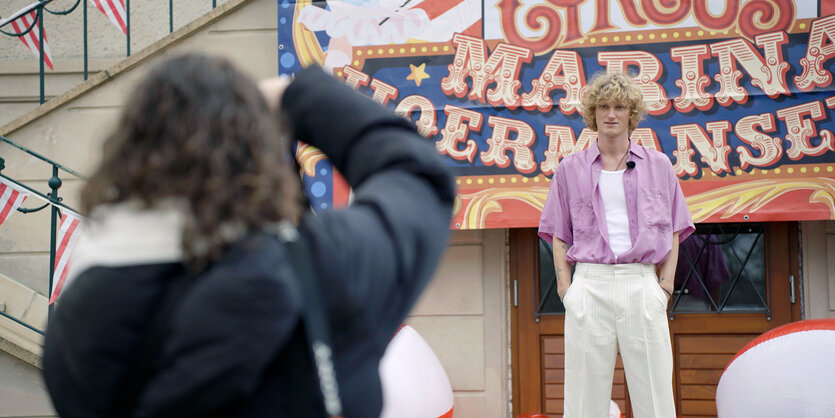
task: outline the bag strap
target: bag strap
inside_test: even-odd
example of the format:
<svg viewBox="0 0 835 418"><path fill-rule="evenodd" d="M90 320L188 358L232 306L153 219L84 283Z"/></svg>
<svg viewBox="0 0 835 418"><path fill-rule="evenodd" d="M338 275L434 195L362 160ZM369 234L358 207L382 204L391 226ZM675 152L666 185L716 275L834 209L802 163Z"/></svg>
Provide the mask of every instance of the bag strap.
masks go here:
<svg viewBox="0 0 835 418"><path fill-rule="evenodd" d="M314 273L309 250L303 238L294 226L288 222L282 222L278 227L277 236L285 244L289 254L289 258L303 294L302 316L308 342L317 372L320 390L327 414L334 418L340 417L342 413L342 408L335 368L333 361L328 322L317 287L317 278Z"/></svg>

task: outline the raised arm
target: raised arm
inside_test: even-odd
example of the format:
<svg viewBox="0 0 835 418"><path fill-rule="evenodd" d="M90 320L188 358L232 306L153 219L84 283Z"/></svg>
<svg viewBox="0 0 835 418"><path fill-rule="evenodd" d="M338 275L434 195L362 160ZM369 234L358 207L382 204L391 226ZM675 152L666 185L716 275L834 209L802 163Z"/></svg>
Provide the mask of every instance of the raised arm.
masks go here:
<svg viewBox="0 0 835 418"><path fill-rule="evenodd" d="M354 190L354 202L345 210L326 211L303 221L300 229L311 236L322 276L321 286L334 307L333 317L335 321L358 314L364 315L369 325L379 329L374 332L386 340L396 330L433 273L447 244L453 201L455 197L452 174L427 140L417 134L409 122L354 91L318 69L308 69L299 74L286 90L282 99L282 109L291 121L295 137L321 149L341 172Z"/></svg>

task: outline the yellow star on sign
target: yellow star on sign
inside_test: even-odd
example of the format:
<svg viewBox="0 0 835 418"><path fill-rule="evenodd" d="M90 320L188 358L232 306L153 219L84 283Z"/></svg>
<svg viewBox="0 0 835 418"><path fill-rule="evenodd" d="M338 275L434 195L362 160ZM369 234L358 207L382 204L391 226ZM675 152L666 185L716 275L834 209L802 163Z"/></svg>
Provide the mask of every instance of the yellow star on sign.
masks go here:
<svg viewBox="0 0 835 418"><path fill-rule="evenodd" d="M424 63L419 66L417 66L410 64L411 71L410 75L406 77L407 80L411 80L415 81L417 87L419 87L423 79L430 78L430 75L425 72L426 63Z"/></svg>

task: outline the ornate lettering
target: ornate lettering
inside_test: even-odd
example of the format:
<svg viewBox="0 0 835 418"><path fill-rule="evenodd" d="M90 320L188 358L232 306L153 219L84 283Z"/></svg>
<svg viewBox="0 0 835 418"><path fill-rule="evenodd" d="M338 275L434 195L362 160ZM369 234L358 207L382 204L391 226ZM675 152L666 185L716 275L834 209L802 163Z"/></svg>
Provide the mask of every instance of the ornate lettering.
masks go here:
<svg viewBox="0 0 835 418"><path fill-rule="evenodd" d="M595 4L596 14L595 23L590 32L597 32L616 28L611 23L609 15L609 6L610 0L596 0ZM632 0L618 0L623 16L630 25L639 27L647 25L647 21L641 14Z"/></svg>
<svg viewBox="0 0 835 418"><path fill-rule="evenodd" d="M727 131L731 130L731 124L727 121L715 121L706 123L706 127L712 134L712 140L708 139L707 133L698 124L689 124L670 127L671 134L677 138L677 148L672 154L677 160L673 166L676 175L681 176L686 175L694 176L700 171L692 159L695 152L688 145L692 143L701 156L701 160L709 166L714 173L731 172L728 161L728 155L732 149L727 144Z"/></svg>
<svg viewBox="0 0 835 418"><path fill-rule="evenodd" d="M598 52L598 62L607 68L607 73L626 73L629 65L636 65L639 69L635 77L642 91L647 108L647 112L652 115L659 115L665 113L671 105L666 93L662 86L656 82L661 76L662 65L658 58L646 51L627 51L623 52Z"/></svg>
<svg viewBox="0 0 835 418"><path fill-rule="evenodd" d="M706 44L672 48L671 51L671 58L675 61L681 63L681 78L675 81L675 85L681 89L681 94L674 101L674 105L677 110L681 112L687 112L691 110L695 107L703 111L709 109L713 103L713 97L705 92L705 87L710 84L710 77L704 74L703 69L703 61L711 56Z"/></svg>
<svg viewBox="0 0 835 418"><path fill-rule="evenodd" d="M756 115L752 115L744 117L738 121L735 126L735 132L739 139L761 152L759 157L754 157L751 151L747 148L743 146L738 146L736 150L739 156L740 164L741 169L745 170L750 165L761 167L769 166L779 161L783 153L782 142L779 137L772 137L765 134L765 132L773 132L775 129L774 115L767 113ZM756 130L756 127L762 127L762 132Z"/></svg>
<svg viewBox="0 0 835 418"><path fill-rule="evenodd" d="M389 101L397 98L398 94L398 89L395 87L379 80L375 78L371 81L370 86L373 91L372 100L382 105L382 106L386 106Z"/></svg>
<svg viewBox="0 0 835 418"><path fill-rule="evenodd" d="M820 133L820 143L816 146L812 146L809 139L817 136L816 124L811 122L824 119L823 104L819 101L815 101L777 110L777 117L785 123L787 132L785 136L791 145L786 154L791 160L797 160L805 156L814 156L821 155L826 152L835 150L835 139L832 132L824 129ZM812 121L803 116L811 116Z"/></svg>
<svg viewBox="0 0 835 418"><path fill-rule="evenodd" d="M538 110L543 113L552 110L553 104L550 94L553 89L560 88L566 92L566 96L559 99L560 111L564 114L581 113L582 109L581 103L585 85L585 77L582 63L578 54L572 51L555 50L538 79L532 80L532 91L522 94L521 106L527 110Z"/></svg>
<svg viewBox="0 0 835 418"><path fill-rule="evenodd" d="M545 132L548 137L548 147L544 153L545 159L540 165L540 169L544 175L550 175L554 173L561 159L570 154L584 150L588 148L589 144L597 138L597 133L587 128L582 129L580 136L576 140L573 130L567 126L545 125Z"/></svg>
<svg viewBox="0 0 835 418"><path fill-rule="evenodd" d="M711 44L712 55L718 56L720 72L713 78L720 83L720 89L715 96L717 101L725 107L733 101L744 104L748 99L748 93L737 83L743 74L737 68L735 62L739 62L751 78L751 84L760 88L771 98L775 98L782 94L786 95L790 94L784 77L790 66L783 59L781 46L787 42L787 35L783 32L776 32L756 37L756 42L765 52L765 59L745 40L737 39Z"/></svg>
<svg viewBox="0 0 835 418"><path fill-rule="evenodd" d="M436 120L436 116L434 106L428 98L418 95L412 95L404 98L395 108L395 113L406 118L411 119L411 115L417 108L420 112L420 116L414 122L417 129L418 133L425 137L428 137L437 133L439 129L435 126Z"/></svg>
<svg viewBox="0 0 835 418"><path fill-rule="evenodd" d="M501 43L485 61L486 51L486 42L482 39L460 34L455 34L453 40L456 50L453 63L448 66L449 75L441 80L441 89L445 94L463 98L467 91L466 77L470 77L472 81L472 87L468 95L469 99L497 106L503 105L511 109L517 108L521 102L521 97L515 93L521 85L518 77L523 63L529 62L532 57L531 50L524 48ZM496 82L496 87L487 91L485 101L485 91L488 85Z"/></svg>
<svg viewBox="0 0 835 418"><path fill-rule="evenodd" d="M357 90L358 90L360 86L367 86L370 80L369 76L361 71L350 66L346 66L341 70L346 77L345 84Z"/></svg>
<svg viewBox="0 0 835 418"><path fill-rule="evenodd" d="M806 55L802 58L799 61L803 68L802 74L794 77L795 86L802 91L809 91L817 86L822 87L828 87L832 81L832 74L827 70L823 68L823 64L835 55L835 14L826 18L817 20L813 22L809 33Z"/></svg>
<svg viewBox="0 0 835 418"><path fill-rule="evenodd" d="M684 19L688 15L690 11L691 4L690 0L641 0L642 9L649 19L658 24L669 25L677 23Z"/></svg>
<svg viewBox="0 0 835 418"><path fill-rule="evenodd" d="M550 3L558 7L564 8L566 26L564 42L570 42L582 38L583 35L580 29L579 6L587 0L546 0Z"/></svg>
<svg viewBox="0 0 835 418"><path fill-rule="evenodd" d="M735 22L739 8L739 1L726 1L724 10L721 15L717 16L712 14L707 7L710 0L693 0L693 14L698 24L705 28L713 30L722 30L731 27Z"/></svg>
<svg viewBox="0 0 835 418"><path fill-rule="evenodd" d="M536 163L530 146L534 141L535 137L533 129L526 122L495 116L489 116L487 120L489 126L493 127L493 135L487 139L488 150L480 153L481 161L486 165L495 165L504 168L511 163L506 151L512 152L514 156L513 161L515 169L522 173L532 173L536 168ZM516 139L509 139L510 131L516 132Z"/></svg>
<svg viewBox="0 0 835 418"><path fill-rule="evenodd" d="M506 40L512 44L527 47L537 54L545 53L556 46L561 36L562 28L562 22L559 13L553 6L540 4L529 7L524 17L524 23L531 31L544 33L540 38L529 38L522 35L517 24L517 16L522 6L521 0L500 0L496 5L499 11L502 32Z"/></svg>
<svg viewBox="0 0 835 418"><path fill-rule="evenodd" d="M480 131L482 124L482 113L450 105L446 105L444 111L447 116L447 121L445 126L441 133L441 139L435 143L436 150L442 155L446 154L457 160L466 160L472 163L477 150L476 142L472 139L467 138L470 128L474 131ZM459 149L457 145L461 142L465 142L465 149Z"/></svg>
<svg viewBox="0 0 835 418"><path fill-rule="evenodd" d="M788 31L794 21L795 13L795 9L794 0L749 0L741 9L738 20L738 26L740 31L749 39L754 39L757 35L768 32L777 31Z"/></svg>
<svg viewBox="0 0 835 418"><path fill-rule="evenodd" d="M660 144L657 136L654 130L647 128L636 128L630 135L632 141L648 149L659 151L661 150Z"/></svg>

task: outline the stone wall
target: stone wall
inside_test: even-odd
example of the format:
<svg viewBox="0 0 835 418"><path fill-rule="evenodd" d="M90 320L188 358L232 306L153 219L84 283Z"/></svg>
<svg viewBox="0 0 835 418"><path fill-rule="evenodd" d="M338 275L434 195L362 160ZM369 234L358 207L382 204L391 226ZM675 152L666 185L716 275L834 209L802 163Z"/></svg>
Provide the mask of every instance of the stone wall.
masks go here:
<svg viewBox="0 0 835 418"><path fill-rule="evenodd" d="M835 221L801 222L802 269L803 283L804 319L835 318Z"/></svg>
<svg viewBox="0 0 835 418"><path fill-rule="evenodd" d="M65 92L84 80L84 18L83 7L87 4L87 30L88 76L92 76L124 59L127 52L127 40L125 35L114 25L88 0L79 0L77 7L68 15L55 15L44 12L44 29L54 64L54 70L45 67L44 93L46 101ZM0 34L0 127L39 105L40 94L39 79L39 59L18 38ZM131 53L136 54L169 34L169 9L167 1L139 1L133 0L130 10L130 35ZM212 0L173 0L173 26L174 32L212 10ZM6 0L0 3L0 17L6 18L30 4L34 0ZM46 8L57 12L71 9L77 0L54 0ZM7 32L15 32L11 25L7 25L2 28ZM222 5L229 0L216 0L216 5Z"/></svg>

